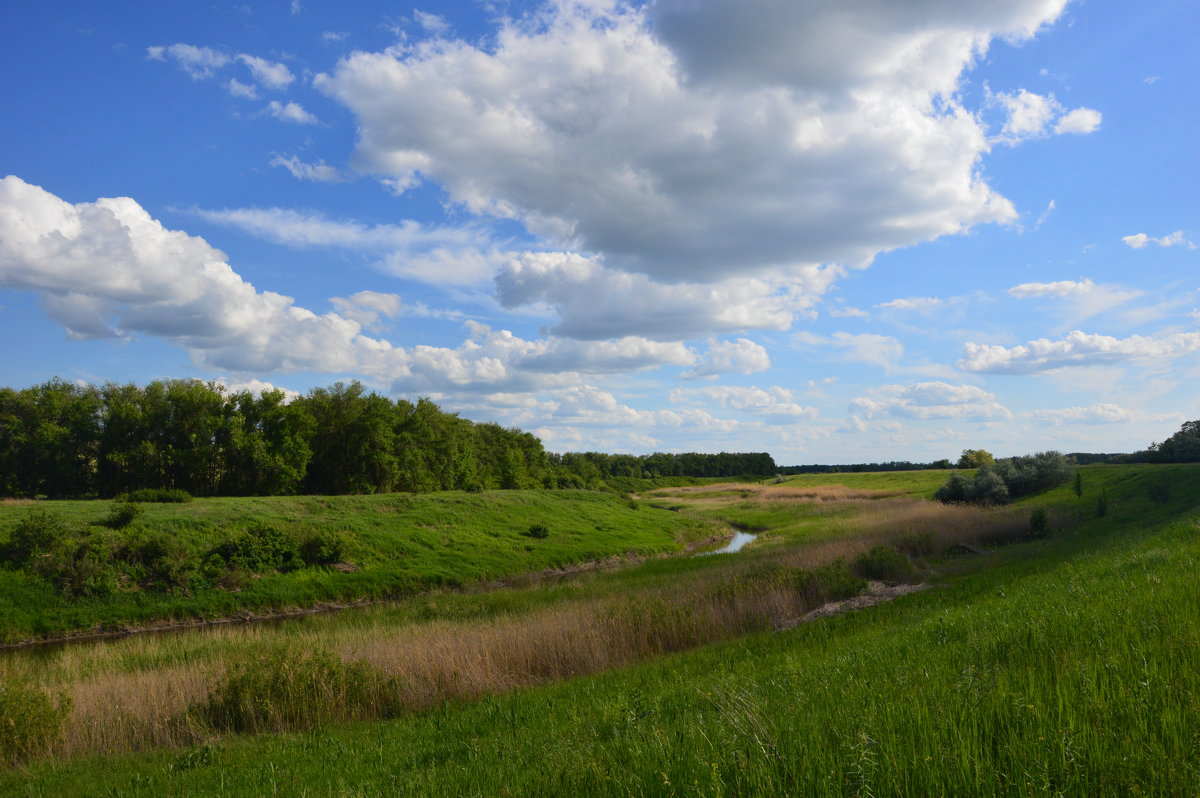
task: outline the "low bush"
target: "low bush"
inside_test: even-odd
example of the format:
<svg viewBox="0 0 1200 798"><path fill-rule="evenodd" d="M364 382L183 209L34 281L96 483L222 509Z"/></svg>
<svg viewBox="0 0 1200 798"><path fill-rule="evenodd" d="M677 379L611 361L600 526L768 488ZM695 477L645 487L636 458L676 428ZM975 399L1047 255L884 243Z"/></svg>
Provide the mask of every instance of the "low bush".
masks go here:
<svg viewBox="0 0 1200 798"><path fill-rule="evenodd" d="M206 702L193 708L197 714L216 729L250 733L301 730L326 724L371 718L386 718L398 714L400 707L395 681L366 662L347 662L327 651L315 651L306 655L291 649L279 649L250 660L232 664L218 681Z"/></svg>
<svg viewBox="0 0 1200 798"><path fill-rule="evenodd" d="M1048 532L1048 526L1047 513L1045 508L1037 508L1031 512L1029 519L1029 527L1030 535L1036 538L1045 537Z"/></svg>
<svg viewBox="0 0 1200 798"><path fill-rule="evenodd" d="M894 582L906 581L912 577L915 572L911 562L904 554L894 548L886 546L877 546L855 558L851 567L852 571L859 576L867 579Z"/></svg>
<svg viewBox="0 0 1200 798"><path fill-rule="evenodd" d="M168 592L188 592L199 584L201 573L201 562L197 553L190 548L176 535L160 531L136 530L124 542L118 554L119 559L127 563L132 579L143 588Z"/></svg>
<svg viewBox="0 0 1200 798"><path fill-rule="evenodd" d="M72 534L65 521L59 515L40 509L33 509L22 521L18 523L11 533L9 543L4 552L5 559L17 565L24 565L38 555L50 552L71 538Z"/></svg>
<svg viewBox="0 0 1200 798"><path fill-rule="evenodd" d="M546 539L549 535L549 529L545 524L535 523L530 526L527 531L522 534L528 537L538 539Z"/></svg>
<svg viewBox="0 0 1200 798"><path fill-rule="evenodd" d="M111 529L121 529L129 525L143 514L144 509L140 503L129 499L118 499L112 503L108 516L102 523Z"/></svg>
<svg viewBox="0 0 1200 798"><path fill-rule="evenodd" d="M146 488L129 492L121 497L129 501L151 503L185 503L193 501L193 497L188 491L181 489L158 489Z"/></svg>
<svg viewBox="0 0 1200 798"><path fill-rule="evenodd" d="M62 696L56 701L42 691L5 680L0 680L0 765L12 766L44 753L61 738L64 722L71 708L70 700Z"/></svg>
<svg viewBox="0 0 1200 798"><path fill-rule="evenodd" d="M859 595L866 589L866 580L855 574L841 557L833 562L811 570L798 571L796 578L796 587L808 607L816 607L828 602L839 601Z"/></svg>
<svg viewBox="0 0 1200 798"><path fill-rule="evenodd" d="M347 536L339 531L325 530L313 532L301 542L299 549L300 557L306 565L328 565L344 561L346 557L347 545Z"/></svg>
<svg viewBox="0 0 1200 798"><path fill-rule="evenodd" d="M242 571L254 574L261 574L279 571L286 572L300 567L303 562L297 542L284 530L274 525L265 523L255 523L213 549L206 560L209 568L221 571Z"/></svg>

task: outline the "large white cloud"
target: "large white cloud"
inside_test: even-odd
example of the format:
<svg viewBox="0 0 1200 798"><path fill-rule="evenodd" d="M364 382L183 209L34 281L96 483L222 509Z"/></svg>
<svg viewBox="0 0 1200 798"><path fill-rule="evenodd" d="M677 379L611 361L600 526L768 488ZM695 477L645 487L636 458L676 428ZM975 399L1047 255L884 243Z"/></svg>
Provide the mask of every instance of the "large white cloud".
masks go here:
<svg viewBox="0 0 1200 798"><path fill-rule="evenodd" d="M990 144L980 121L955 99L960 77L996 35L1022 39L1057 17L1066 1L885 3L878 0L783 4L770 0L658 3L645 12L617 2L564 2L520 22L506 22L488 47L446 37L378 53L356 52L314 83L355 113L359 127L359 156L364 168L406 183L430 177L471 212L516 219L549 242L602 256L608 270L643 273L665 281L715 282L740 274L832 262L862 265L878 252L964 231L978 223L1014 220L1014 208L980 176L979 160Z"/></svg>
<svg viewBox="0 0 1200 798"><path fill-rule="evenodd" d="M672 402L701 404L714 403L722 407L736 410L752 415L784 418L790 421L802 418L811 419L818 415L816 408L799 404L791 390L777 386L765 388L737 386L710 386L712 387L673 390L669 397Z"/></svg>
<svg viewBox="0 0 1200 798"><path fill-rule="evenodd" d="M958 367L966 371L999 374L1033 374L1073 367L1120 364L1140 361L1167 360L1200 350L1200 332L1186 332L1154 337L1136 335L1122 339L1100 334L1088 334L1075 329L1060 340L1038 339L1011 348L995 345L967 343Z"/></svg>
<svg viewBox="0 0 1200 798"><path fill-rule="evenodd" d="M276 208L234 208L221 210L197 209L190 212L209 222L231 227L270 241L297 248L334 247L372 253L379 257L378 266L391 274L435 284L465 285L478 284L490 280L509 255L496 248L484 229L470 225L450 226L424 225L408 219L398 224L367 225L353 220L336 220L315 212Z"/></svg>
<svg viewBox="0 0 1200 798"><path fill-rule="evenodd" d="M912 386L884 385L872 390L870 395L856 398L849 404L853 415L869 418L888 416L919 420L942 419L960 419L982 421L1006 420L1012 417L1011 412L998 402L994 395L976 386L951 384L938 381L916 383Z"/></svg>
<svg viewBox="0 0 1200 798"><path fill-rule="evenodd" d="M304 371L357 375L392 384L402 392L450 390L484 391L524 390L580 384L582 374L694 365L698 356L683 344L628 337L605 341L581 341L552 337L530 342L503 331L468 322L469 338L456 348L421 346L406 348L363 334L364 325L401 312L402 302L395 295L366 291L333 302L343 313L317 313L295 305L291 297L256 289L235 273L223 254L199 238L165 228L130 198L112 198L74 205L12 176L0 180L0 286L37 292L47 310L76 338L148 334L187 348L198 365L259 374Z"/></svg>
<svg viewBox="0 0 1200 798"><path fill-rule="evenodd" d="M808 308L828 288L838 270L813 266L798 270L789 283L767 278L733 279L714 284L683 283L670 286L642 275L607 268L596 259L566 252L527 252L510 257L496 278L498 300L508 309L531 304L544 304L555 311L562 320L551 329L558 335L591 339L631 334L666 340L680 340L698 337L714 332L733 332L756 329L787 329L796 314Z"/></svg>

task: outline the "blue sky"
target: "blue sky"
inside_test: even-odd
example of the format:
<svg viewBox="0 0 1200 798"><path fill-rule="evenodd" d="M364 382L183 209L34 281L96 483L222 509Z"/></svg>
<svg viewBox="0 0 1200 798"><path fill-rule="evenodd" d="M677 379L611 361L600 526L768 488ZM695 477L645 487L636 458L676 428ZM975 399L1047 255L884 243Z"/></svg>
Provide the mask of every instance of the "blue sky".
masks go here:
<svg viewBox="0 0 1200 798"><path fill-rule="evenodd" d="M768 0L508 3L465 0L420 6L304 0L261 4L54 3L14 5L3 26L0 161L0 384L23 388L57 376L96 383L191 377L296 391L354 378L389 396L428 396L465 416L534 430L551 450L769 450L781 464L954 457L968 446L1008 455L1040 450L1131 451L1200 416L1200 183L1193 143L1200 122L1195 3L1038 0L971 2L859 0L782 4Z"/></svg>

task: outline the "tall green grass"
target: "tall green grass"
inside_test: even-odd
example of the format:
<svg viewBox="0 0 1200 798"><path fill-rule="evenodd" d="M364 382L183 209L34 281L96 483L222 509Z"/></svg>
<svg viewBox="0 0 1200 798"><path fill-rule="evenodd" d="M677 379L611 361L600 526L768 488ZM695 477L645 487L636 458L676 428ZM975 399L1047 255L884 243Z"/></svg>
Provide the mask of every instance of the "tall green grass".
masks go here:
<svg viewBox="0 0 1200 798"><path fill-rule="evenodd" d="M312 567L245 580L233 589L216 587L170 593L120 589L98 598L62 596L51 584L26 570L0 570L0 642L168 620L202 619L336 602L408 596L439 587L453 588L617 556L649 556L682 550L689 541L712 535L702 523L651 507L640 508L614 494L586 491L499 491L495 492L323 497L202 498L189 503L142 505L141 527L176 540L196 552L209 551L254 526L268 524L290 531L302 542L317 536L336 535L349 568ZM49 501L0 503L0 546L6 544L12 529L34 510L47 510L82 528L105 521L110 506L102 502ZM545 538L531 538L528 533L533 526L547 529ZM112 534L136 534L132 527Z"/></svg>
<svg viewBox="0 0 1200 798"><path fill-rule="evenodd" d="M571 682L453 705L383 723L329 727L303 734L226 740L206 749L33 766L20 774L0 775L0 792L23 795L110 793L136 795L224 794L393 795L719 795L752 794L857 795L1190 795L1200 783L1200 595L1194 583L1200 559L1197 495L1200 467L1172 469L1172 499L1164 505L1145 495L1148 480L1162 475L1135 470L1085 472L1094 482L1079 501L1067 488L1039 496L1030 503L1081 517L1044 539L954 561L947 587L909 596L865 612L825 619L783 633L758 635ZM1113 508L1103 519L1088 517L1088 490L1108 489Z"/></svg>

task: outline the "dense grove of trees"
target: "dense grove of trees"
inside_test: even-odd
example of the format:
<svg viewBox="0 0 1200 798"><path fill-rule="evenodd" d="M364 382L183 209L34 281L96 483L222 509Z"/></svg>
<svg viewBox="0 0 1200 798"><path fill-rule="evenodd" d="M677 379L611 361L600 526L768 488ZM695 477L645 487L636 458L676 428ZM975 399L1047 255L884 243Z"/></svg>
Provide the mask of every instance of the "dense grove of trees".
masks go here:
<svg viewBox="0 0 1200 798"><path fill-rule="evenodd" d="M607 477L720 476L775 474L775 462L765 453L614 455L595 453L547 454L535 435L489 423L475 423L442 411L431 401L392 400L368 391L359 383L337 383L288 402L283 392L226 392L220 385L194 380L155 381L145 386L107 384L98 388L56 380L24 390L0 388L0 496L113 496L141 489L182 489L194 495L338 494L407 491L510 489L546 487L599 487Z"/></svg>
<svg viewBox="0 0 1200 798"><path fill-rule="evenodd" d="M661 477L732 477L746 475L762 476L775 474L778 470L770 453L656 453L648 455L611 454L596 452L576 452L549 455L550 462L565 479L589 486L613 477L656 478Z"/></svg>
<svg viewBox="0 0 1200 798"><path fill-rule="evenodd" d="M540 487L550 468L540 440L526 432L464 420L423 399L414 404L369 393L358 382L319 388L289 403L282 392L225 392L219 385L193 380L155 381L144 387L129 385L80 386L59 380L22 390L0 389L0 496L110 496L145 488L178 488L196 495L267 495L300 493L332 494L376 492Z"/></svg>

